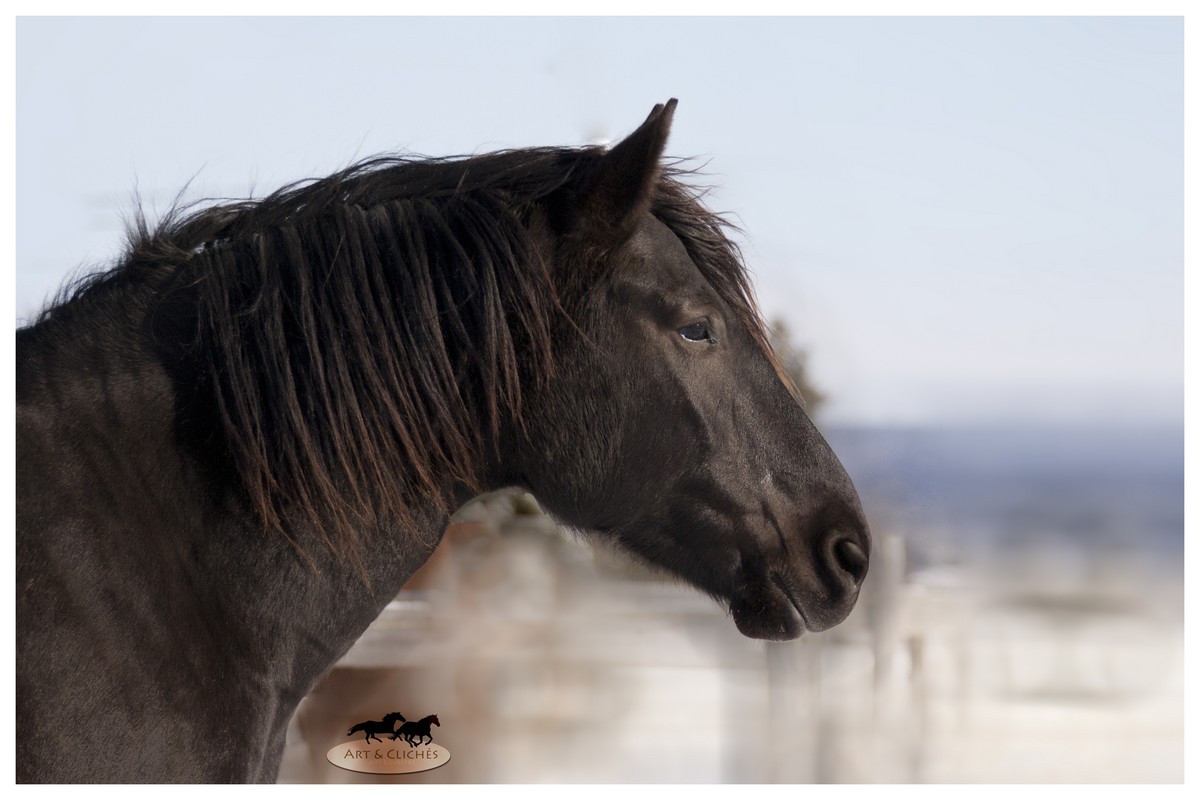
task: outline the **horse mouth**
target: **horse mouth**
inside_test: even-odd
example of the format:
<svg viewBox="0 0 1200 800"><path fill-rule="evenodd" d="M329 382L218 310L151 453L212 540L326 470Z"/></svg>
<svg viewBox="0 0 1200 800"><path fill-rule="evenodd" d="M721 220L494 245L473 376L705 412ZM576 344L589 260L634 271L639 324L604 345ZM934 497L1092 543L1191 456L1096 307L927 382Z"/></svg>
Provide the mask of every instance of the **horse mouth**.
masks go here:
<svg viewBox="0 0 1200 800"><path fill-rule="evenodd" d="M747 588L745 592L731 601L730 609L738 630L747 637L774 641L783 641L797 638L813 627L808 622L802 608L782 577L776 573L771 573L769 580Z"/></svg>

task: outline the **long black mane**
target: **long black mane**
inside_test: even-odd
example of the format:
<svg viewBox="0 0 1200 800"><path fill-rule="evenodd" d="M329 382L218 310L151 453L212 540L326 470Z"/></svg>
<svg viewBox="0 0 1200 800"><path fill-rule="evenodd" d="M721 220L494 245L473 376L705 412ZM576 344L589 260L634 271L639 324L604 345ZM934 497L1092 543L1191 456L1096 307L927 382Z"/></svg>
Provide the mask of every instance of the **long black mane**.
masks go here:
<svg viewBox="0 0 1200 800"><path fill-rule="evenodd" d="M326 178L287 186L265 198L175 209L152 227L140 215L130 229L128 251L114 269L79 282L38 320L48 326L121 287L146 284L160 307L187 319L182 356L192 367L195 391L204 396L243 493L263 525L286 535L293 524L313 525L338 552L355 552L358 532L391 523L413 528L414 500L442 502L448 482L477 487L475 469L506 423L521 424L523 396L554 374L556 337L571 329L572 316L588 287L554 267L554 208L602 157L599 148L540 148L447 159L371 158ZM678 235L701 272L770 356L770 352L741 259L723 218L704 209L685 168L664 168L653 195L651 211Z"/></svg>

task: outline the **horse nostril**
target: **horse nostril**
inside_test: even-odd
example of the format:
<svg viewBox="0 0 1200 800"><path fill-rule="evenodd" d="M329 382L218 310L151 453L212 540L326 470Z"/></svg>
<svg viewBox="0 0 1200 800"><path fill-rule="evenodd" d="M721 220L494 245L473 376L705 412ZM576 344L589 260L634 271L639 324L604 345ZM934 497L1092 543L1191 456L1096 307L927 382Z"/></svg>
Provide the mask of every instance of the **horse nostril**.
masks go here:
<svg viewBox="0 0 1200 800"><path fill-rule="evenodd" d="M837 564L842 570L850 575L855 585L861 584L867 573L868 561L867 555L862 548L850 538L844 537L836 541L833 547L833 555Z"/></svg>

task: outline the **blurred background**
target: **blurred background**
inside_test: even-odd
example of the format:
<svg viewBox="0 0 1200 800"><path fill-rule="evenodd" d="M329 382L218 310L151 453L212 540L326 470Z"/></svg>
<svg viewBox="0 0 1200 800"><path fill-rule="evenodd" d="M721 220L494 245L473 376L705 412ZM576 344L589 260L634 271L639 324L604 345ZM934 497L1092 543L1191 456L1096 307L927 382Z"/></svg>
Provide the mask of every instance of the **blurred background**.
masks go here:
<svg viewBox="0 0 1200 800"><path fill-rule="evenodd" d="M433 559L305 701L291 724L281 782L671 781L676 782L1173 782L1183 780L1183 20L1168 18L612 18L19 18L17 26L17 259L14 320L27 323L66 276L119 257L123 222L139 197L152 217L183 198L255 196L379 152L462 154L516 146L609 142L634 129L656 102L680 98L668 153L704 163L711 207L731 214L778 343L808 394L810 410L857 484L876 539L868 583L853 615L837 629L780 645L745 640L715 603L577 534L559 530L528 495L495 495L462 509ZM396 708L413 718L436 712L452 762L430 773L392 777L344 772L324 760L349 725Z"/></svg>

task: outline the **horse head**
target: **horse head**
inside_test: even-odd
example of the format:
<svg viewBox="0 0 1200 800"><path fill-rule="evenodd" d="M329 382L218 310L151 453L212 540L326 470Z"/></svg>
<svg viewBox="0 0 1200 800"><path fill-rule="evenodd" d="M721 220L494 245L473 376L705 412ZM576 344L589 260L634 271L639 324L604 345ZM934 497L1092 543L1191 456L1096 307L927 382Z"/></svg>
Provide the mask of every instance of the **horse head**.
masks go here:
<svg viewBox="0 0 1200 800"><path fill-rule="evenodd" d="M870 538L855 488L833 452L811 422L773 354L737 251L724 234L721 219L707 211L660 163L675 106L673 99L544 203L532 226L543 230L570 318L556 336L556 373L524 414L525 432L511 437L509 470L562 522L612 541L728 604L739 630L749 637L780 640L830 628L848 616L867 572Z"/></svg>

